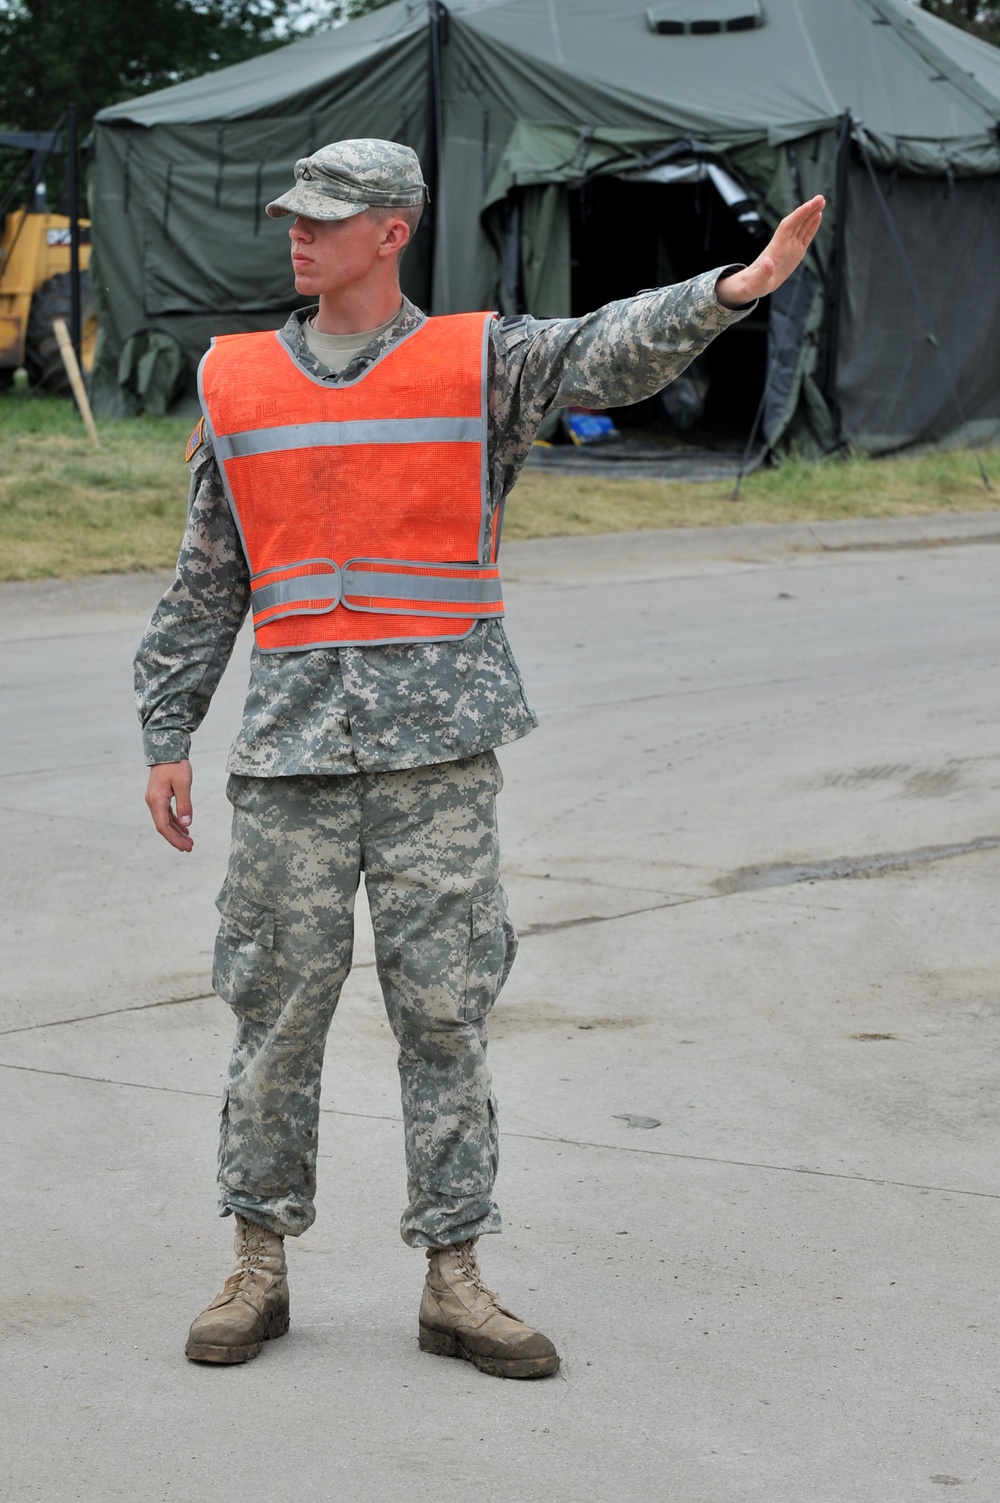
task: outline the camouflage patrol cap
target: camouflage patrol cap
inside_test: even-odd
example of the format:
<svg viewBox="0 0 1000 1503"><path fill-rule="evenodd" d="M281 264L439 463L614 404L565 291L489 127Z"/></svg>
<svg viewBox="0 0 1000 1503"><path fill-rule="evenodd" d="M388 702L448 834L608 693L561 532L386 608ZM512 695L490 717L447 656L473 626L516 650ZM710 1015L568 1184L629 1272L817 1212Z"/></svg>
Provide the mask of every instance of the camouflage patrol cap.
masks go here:
<svg viewBox="0 0 1000 1503"><path fill-rule="evenodd" d="M356 215L370 208L391 207L419 207L429 200L416 152L398 143L377 139L353 139L333 143L298 161L295 166L296 186L265 207L269 217L276 218L294 214L318 220L340 220Z"/></svg>

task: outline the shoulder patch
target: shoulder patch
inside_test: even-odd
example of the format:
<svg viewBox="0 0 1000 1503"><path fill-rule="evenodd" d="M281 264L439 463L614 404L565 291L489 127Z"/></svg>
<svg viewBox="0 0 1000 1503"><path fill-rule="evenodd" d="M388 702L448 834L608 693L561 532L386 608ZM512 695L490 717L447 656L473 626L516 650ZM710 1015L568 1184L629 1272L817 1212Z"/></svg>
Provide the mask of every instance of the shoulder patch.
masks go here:
<svg viewBox="0 0 1000 1503"><path fill-rule="evenodd" d="M187 443L185 453L185 461L190 462L198 452L205 442L205 419L203 415L194 429Z"/></svg>
<svg viewBox="0 0 1000 1503"><path fill-rule="evenodd" d="M527 314L505 316L497 320L494 326L493 340L497 347L505 352L512 352L529 338L533 322Z"/></svg>

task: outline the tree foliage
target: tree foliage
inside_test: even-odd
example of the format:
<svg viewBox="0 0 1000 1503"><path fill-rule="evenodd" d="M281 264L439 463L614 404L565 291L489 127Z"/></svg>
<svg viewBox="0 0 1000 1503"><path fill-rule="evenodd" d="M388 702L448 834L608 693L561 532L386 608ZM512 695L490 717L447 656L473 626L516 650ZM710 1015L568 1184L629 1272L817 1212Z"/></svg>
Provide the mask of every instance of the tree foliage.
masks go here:
<svg viewBox="0 0 1000 1503"><path fill-rule="evenodd" d="M921 8L974 34L982 39L995 44L1000 44L1000 0L920 0Z"/></svg>
<svg viewBox="0 0 1000 1503"><path fill-rule="evenodd" d="M77 106L81 140L87 135L94 115L103 107L246 59L360 11L374 8L384 0L85 0L0 0L0 131L44 131L52 128L72 101ZM0 192L17 183L26 164L22 153L0 149ZM45 170L51 191L59 198L62 169L57 159Z"/></svg>
<svg viewBox="0 0 1000 1503"><path fill-rule="evenodd" d="M42 130L51 126L71 100L77 104L82 129L87 129L94 114L106 105L242 60L288 40L289 31L306 7L297 0L141 0L86 0L9 0L0 6L0 123L7 130Z"/></svg>

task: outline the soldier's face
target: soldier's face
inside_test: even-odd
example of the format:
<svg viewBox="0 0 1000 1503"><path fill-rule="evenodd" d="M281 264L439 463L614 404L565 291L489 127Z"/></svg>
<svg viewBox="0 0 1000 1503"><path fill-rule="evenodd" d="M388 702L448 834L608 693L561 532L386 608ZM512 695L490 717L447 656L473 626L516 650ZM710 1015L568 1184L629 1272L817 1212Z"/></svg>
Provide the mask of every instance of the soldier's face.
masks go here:
<svg viewBox="0 0 1000 1503"><path fill-rule="evenodd" d="M365 212L343 220L315 220L300 216L295 218L289 230L296 292L313 297L334 295L364 281L384 255L385 225L374 220Z"/></svg>

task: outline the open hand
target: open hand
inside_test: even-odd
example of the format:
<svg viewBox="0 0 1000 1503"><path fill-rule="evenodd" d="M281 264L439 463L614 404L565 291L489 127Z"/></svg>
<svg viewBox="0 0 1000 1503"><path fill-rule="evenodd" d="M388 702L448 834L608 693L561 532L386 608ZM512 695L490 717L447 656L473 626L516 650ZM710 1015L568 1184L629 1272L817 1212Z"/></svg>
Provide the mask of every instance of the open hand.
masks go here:
<svg viewBox="0 0 1000 1503"><path fill-rule="evenodd" d="M194 843L189 831L192 818L191 788L192 782L192 768L188 759L177 762L153 765L150 769L145 799L157 830L170 845L183 852L191 852Z"/></svg>
<svg viewBox="0 0 1000 1503"><path fill-rule="evenodd" d="M768 294L784 283L801 262L820 225L826 200L821 194L801 205L780 222L770 242L758 258L747 268L720 279L716 286L716 295L720 303L729 308L737 308Z"/></svg>

